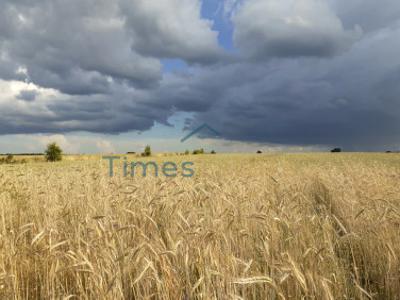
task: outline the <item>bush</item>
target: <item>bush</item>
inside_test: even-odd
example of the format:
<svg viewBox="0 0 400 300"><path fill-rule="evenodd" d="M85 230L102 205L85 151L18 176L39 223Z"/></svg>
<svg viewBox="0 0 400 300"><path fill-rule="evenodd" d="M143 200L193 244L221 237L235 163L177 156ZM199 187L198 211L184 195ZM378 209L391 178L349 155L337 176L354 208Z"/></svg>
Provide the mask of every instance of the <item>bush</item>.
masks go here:
<svg viewBox="0 0 400 300"><path fill-rule="evenodd" d="M257 153L258 154L262 154L262 151L258 150Z"/></svg>
<svg viewBox="0 0 400 300"><path fill-rule="evenodd" d="M211 153L212 154L216 154L216 151L212 150Z"/></svg>
<svg viewBox="0 0 400 300"><path fill-rule="evenodd" d="M12 154L8 154L5 159L5 162L8 163L13 163L14 161L14 156Z"/></svg>
<svg viewBox="0 0 400 300"><path fill-rule="evenodd" d="M12 164L17 162L14 160L14 156L11 154L7 154L7 156L5 157L0 158L0 164Z"/></svg>
<svg viewBox="0 0 400 300"><path fill-rule="evenodd" d="M147 157L151 156L152 152L151 153L151 148L148 144L145 148L144 153L143 151L142 156Z"/></svg>
<svg viewBox="0 0 400 300"><path fill-rule="evenodd" d="M330 151L333 153L338 153L342 152L342 149L340 148L335 148Z"/></svg>
<svg viewBox="0 0 400 300"><path fill-rule="evenodd" d="M62 150L56 143L52 143L48 145L46 150L45 153L45 157L46 161L53 162L62 160Z"/></svg>
<svg viewBox="0 0 400 300"><path fill-rule="evenodd" d="M193 151L194 156L195 155L200 154L204 154L204 150L202 147L201 149L197 149Z"/></svg>

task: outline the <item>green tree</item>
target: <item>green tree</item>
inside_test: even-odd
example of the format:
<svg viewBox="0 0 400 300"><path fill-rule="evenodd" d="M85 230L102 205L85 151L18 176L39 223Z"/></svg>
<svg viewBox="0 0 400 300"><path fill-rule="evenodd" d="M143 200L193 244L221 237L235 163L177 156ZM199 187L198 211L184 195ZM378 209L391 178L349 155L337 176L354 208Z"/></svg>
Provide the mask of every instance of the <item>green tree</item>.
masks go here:
<svg viewBox="0 0 400 300"><path fill-rule="evenodd" d="M56 143L52 143L48 145L46 150L45 151L45 155L46 161L53 162L62 160L62 150Z"/></svg>
<svg viewBox="0 0 400 300"><path fill-rule="evenodd" d="M150 145L147 145L145 148L144 153L143 151L142 156L148 157L152 155L150 154L152 154Z"/></svg>

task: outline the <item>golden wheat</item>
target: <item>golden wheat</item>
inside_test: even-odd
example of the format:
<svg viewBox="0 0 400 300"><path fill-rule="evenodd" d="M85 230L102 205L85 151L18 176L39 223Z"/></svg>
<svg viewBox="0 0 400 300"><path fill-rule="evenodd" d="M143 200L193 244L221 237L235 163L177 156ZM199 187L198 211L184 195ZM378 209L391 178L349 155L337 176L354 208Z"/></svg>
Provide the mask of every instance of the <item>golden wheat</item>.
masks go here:
<svg viewBox="0 0 400 300"><path fill-rule="evenodd" d="M400 299L400 156L396 154L303 154L241 155L168 156L169 161L194 160L196 172L194 178L136 177L108 176L107 163L98 157L69 159L60 163L32 163L0 166L0 299ZM157 161L163 162L163 157L157 157Z"/></svg>

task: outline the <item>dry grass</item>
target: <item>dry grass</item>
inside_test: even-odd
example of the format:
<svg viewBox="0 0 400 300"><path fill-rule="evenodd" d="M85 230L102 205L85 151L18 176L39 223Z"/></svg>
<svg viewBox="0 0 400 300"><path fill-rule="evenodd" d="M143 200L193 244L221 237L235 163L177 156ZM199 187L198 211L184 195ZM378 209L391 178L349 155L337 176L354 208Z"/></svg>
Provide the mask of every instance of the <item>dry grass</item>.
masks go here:
<svg viewBox="0 0 400 300"><path fill-rule="evenodd" d="M226 155L167 158L177 160L194 159L196 174L194 178L137 178L108 177L107 163L98 159L69 161L54 164L32 163L0 167L0 299L400 299L400 156L396 154L303 154L298 155Z"/></svg>

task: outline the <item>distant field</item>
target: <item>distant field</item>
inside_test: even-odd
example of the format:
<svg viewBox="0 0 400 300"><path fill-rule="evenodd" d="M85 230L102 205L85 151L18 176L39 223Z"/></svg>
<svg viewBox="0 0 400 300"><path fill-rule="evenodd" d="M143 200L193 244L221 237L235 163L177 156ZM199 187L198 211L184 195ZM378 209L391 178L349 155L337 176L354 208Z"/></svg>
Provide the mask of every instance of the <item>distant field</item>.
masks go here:
<svg viewBox="0 0 400 300"><path fill-rule="evenodd" d="M146 160L183 162L193 160L195 175L191 178L143 177L124 177L119 172L111 179L108 174L108 164L98 156L69 156L59 163L44 163L38 157L25 157L26 164L0 164L0 299L400 299L400 154L231 154L155 157Z"/></svg>

